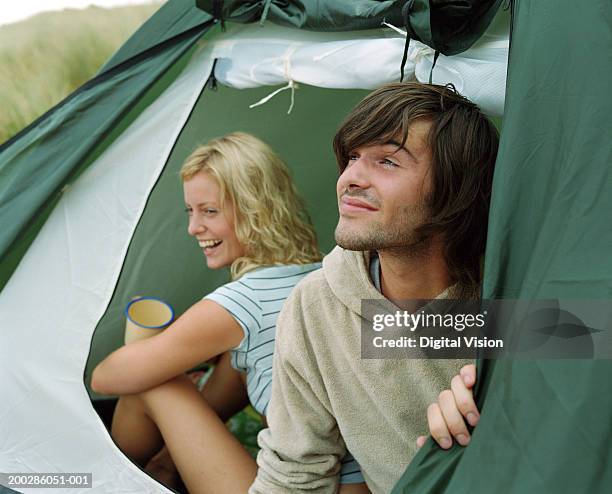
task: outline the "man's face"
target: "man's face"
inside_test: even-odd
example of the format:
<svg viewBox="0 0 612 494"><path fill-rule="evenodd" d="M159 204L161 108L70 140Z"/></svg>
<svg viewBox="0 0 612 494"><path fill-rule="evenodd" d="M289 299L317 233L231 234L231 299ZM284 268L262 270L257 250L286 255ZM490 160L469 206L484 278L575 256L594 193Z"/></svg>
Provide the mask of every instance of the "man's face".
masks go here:
<svg viewBox="0 0 612 494"><path fill-rule="evenodd" d="M350 250L364 250L406 249L406 253L426 242L414 230L429 218L427 199L431 191L431 151L426 141L431 123L424 121L415 121L410 126L407 140L403 148L397 149L402 137L396 138L387 143L367 145L351 151L349 161L337 184L337 192L340 216L335 235L337 245Z"/></svg>

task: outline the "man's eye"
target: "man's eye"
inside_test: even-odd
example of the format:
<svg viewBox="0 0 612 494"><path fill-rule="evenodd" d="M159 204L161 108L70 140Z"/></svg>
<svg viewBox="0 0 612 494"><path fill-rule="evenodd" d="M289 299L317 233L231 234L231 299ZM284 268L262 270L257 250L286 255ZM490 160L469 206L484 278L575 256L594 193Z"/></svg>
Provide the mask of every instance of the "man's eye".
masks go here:
<svg viewBox="0 0 612 494"><path fill-rule="evenodd" d="M359 159L360 158L356 155L353 154L348 156L348 161L347 166L350 166L352 163L353 162Z"/></svg>
<svg viewBox="0 0 612 494"><path fill-rule="evenodd" d="M396 163L388 159L384 159L380 161L380 162L387 167L393 168L398 166Z"/></svg>

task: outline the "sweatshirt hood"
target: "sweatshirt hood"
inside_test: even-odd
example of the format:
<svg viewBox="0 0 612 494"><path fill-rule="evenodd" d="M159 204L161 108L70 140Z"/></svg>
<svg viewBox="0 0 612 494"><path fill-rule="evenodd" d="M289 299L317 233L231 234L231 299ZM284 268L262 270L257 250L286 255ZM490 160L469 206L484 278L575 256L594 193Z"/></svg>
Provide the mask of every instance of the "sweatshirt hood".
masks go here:
<svg viewBox="0 0 612 494"><path fill-rule="evenodd" d="M395 313L399 308L394 303L387 299L378 291L370 277L369 268L371 255L369 251L350 251L337 246L322 260L323 273L326 280L336 298L350 310L371 321L375 313ZM479 299L479 287L461 287L458 283L449 287L436 297L436 299ZM425 308L429 307L433 310L441 310L441 306L437 308L429 304ZM364 299L370 303L363 304Z"/></svg>
<svg viewBox="0 0 612 494"><path fill-rule="evenodd" d="M373 319L368 314L362 313L362 301L366 300L377 301L373 304L366 304L373 309L390 311L392 312L397 308L377 290L370 277L369 272L370 253L366 251L352 251L336 246L323 260L323 272L326 280L336 298L350 310L369 320Z"/></svg>

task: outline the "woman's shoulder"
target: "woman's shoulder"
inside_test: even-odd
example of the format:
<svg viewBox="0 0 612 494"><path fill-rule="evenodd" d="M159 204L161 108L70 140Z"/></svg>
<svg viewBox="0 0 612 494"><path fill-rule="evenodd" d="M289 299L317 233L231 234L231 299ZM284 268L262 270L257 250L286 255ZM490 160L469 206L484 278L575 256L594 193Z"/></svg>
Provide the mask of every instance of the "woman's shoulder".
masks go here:
<svg viewBox="0 0 612 494"><path fill-rule="evenodd" d="M310 273L321 269L321 262L316 263L263 266L247 272L242 277L235 281L235 283L240 283L251 288L257 289L263 286L281 286L294 285Z"/></svg>

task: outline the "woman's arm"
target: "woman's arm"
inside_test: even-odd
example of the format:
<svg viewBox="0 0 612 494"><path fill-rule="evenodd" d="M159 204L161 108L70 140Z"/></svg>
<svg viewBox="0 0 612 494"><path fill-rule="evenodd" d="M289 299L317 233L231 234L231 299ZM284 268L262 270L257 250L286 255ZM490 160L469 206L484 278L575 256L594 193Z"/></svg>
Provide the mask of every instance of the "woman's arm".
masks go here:
<svg viewBox="0 0 612 494"><path fill-rule="evenodd" d="M244 335L243 330L231 314L215 302L208 300L202 300L194 305L169 327L158 335L144 340L134 342L120 348L111 354L98 365L93 372L91 386L94 391L103 394L112 394L121 395L138 393L160 384L190 369L196 365L239 345Z"/></svg>

